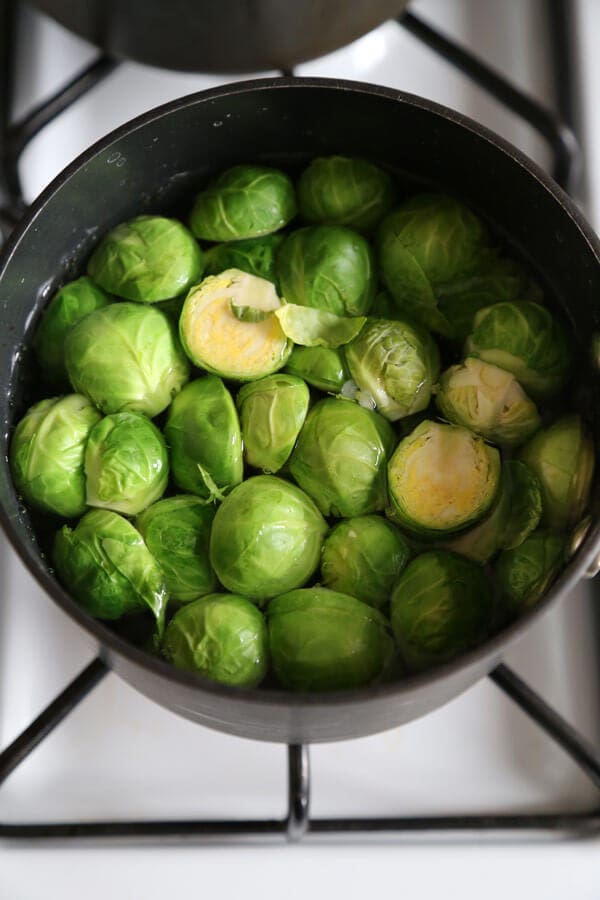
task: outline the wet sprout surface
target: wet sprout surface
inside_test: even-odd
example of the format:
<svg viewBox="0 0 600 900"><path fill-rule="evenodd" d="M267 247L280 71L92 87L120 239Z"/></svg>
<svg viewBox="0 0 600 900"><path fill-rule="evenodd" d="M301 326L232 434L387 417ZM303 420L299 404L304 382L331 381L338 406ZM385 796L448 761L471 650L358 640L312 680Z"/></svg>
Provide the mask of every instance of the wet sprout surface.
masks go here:
<svg viewBox="0 0 600 900"><path fill-rule="evenodd" d="M83 609L123 636L176 667L236 688L335 691L400 680L461 657L538 604L568 561L571 534L588 514L596 454L588 411L573 386L574 337L531 270L472 208L441 190L414 192L371 160L338 155L313 159L298 174L258 164L240 164L217 173L176 217L142 214L103 234L80 277L60 285L41 316L33 340L40 390L11 433L10 461L16 493L29 506L59 581Z"/></svg>

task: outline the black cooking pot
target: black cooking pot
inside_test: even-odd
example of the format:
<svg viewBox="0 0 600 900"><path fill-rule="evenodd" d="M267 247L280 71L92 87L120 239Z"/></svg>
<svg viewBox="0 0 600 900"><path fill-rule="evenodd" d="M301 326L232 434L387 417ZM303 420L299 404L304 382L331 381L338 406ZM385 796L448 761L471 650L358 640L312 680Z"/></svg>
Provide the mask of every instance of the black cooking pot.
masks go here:
<svg viewBox="0 0 600 900"><path fill-rule="evenodd" d="M10 428L27 403L28 375L33 365L25 349L44 303L57 285L80 274L98 237L117 223L142 211L188 210L194 189L211 175L235 163L252 161L278 165L294 171L316 155L340 152L367 157L393 170L400 182L412 187L433 186L459 194L510 244L513 253L528 261L571 325L579 356L576 402L589 412L599 397L598 364L591 356L600 328L600 244L573 204L545 174L514 148L470 120L428 101L379 87L342 81L277 79L241 83L196 94L152 111L112 133L77 159L44 192L10 240L0 262L0 381L5 388L0 394L0 519L20 557L57 604L85 630L102 656L118 674L148 697L184 716L211 727L250 738L294 742L326 741L366 735L410 721L445 703L494 668L507 648L580 579L600 551L600 503L596 491L591 527L577 553L542 602L520 620L472 652L441 668L394 684L329 694L298 695L278 690L246 690L229 688L178 670L136 648L82 611L56 581L41 553L27 512L16 497L6 459Z"/></svg>
<svg viewBox="0 0 600 900"><path fill-rule="evenodd" d="M252 72L291 68L302 61L313 59L351 42L402 11L409 0L200 0L95 0L36 0L36 5L63 25L115 56L176 70L211 72Z"/></svg>

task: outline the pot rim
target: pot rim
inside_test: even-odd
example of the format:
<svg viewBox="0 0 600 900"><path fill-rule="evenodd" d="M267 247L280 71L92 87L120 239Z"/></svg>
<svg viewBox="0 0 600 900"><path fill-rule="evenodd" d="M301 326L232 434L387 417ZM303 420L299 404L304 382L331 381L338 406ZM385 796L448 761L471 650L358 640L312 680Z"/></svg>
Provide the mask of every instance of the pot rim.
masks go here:
<svg viewBox="0 0 600 900"><path fill-rule="evenodd" d="M535 621L546 613L556 600L575 587L600 552L600 520L592 525L576 554L540 602L518 619L476 647L449 662L418 674L407 676L396 682L360 688L316 693L296 692L275 688L241 688L228 686L180 669L138 648L83 611L48 571L39 555L33 554L21 540L7 510L0 502L0 523L10 542L30 573L63 611L99 643L102 656L123 656L136 666L173 683L224 698L236 698L252 705L269 705L295 708L336 707L378 699L398 699L443 682L446 677L481 663L488 656L491 670L504 651L521 637ZM417 108L450 121L493 145L536 180L573 222L600 266L600 241L589 224L570 198L547 173L521 151L503 138L471 118L448 107L413 94L378 85L341 79L309 77L275 77L238 81L184 96L154 108L128 121L92 144L60 172L32 203L23 219L11 234L0 254L0 283L18 244L52 198L72 176L94 157L122 138L182 108L212 101L232 94L249 93L267 89L286 90L324 89L372 95ZM6 457L2 464L9 470Z"/></svg>

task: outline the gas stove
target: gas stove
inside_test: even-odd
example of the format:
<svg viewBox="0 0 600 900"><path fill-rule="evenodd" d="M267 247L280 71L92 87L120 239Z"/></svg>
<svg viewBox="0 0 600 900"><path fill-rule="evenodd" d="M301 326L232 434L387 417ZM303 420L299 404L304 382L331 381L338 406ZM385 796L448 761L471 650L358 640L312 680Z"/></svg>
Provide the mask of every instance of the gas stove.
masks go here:
<svg viewBox="0 0 600 900"><path fill-rule="evenodd" d="M550 897L592 897L600 874L598 854L600 755L599 637L592 582L585 582L530 630L497 671L442 709L406 726L373 737L307 748L254 742L212 732L156 707L94 660L86 636L47 599L0 534L0 749L0 855L0 900L85 897L151 898L185 890L270 896L342 893L350 898L393 885L430 897L460 890L462 896L504 897L509 888ZM382 84L425 96L464 112L506 137L548 169L577 197L593 224L600 225L600 122L594 119L593 83L600 84L593 34L600 35L600 11L592 0L576 3L510 0L502 4L472 0L415 0L399 23L390 21L347 47L297 68L294 75L342 77ZM98 51L32 9L22 5L18 41L13 47L14 101L11 151L17 156L24 203L29 203L76 154L129 118L176 97L240 78L178 73L98 57ZM581 176L575 130L582 138L586 168ZM565 8L577 11L567 33Z"/></svg>

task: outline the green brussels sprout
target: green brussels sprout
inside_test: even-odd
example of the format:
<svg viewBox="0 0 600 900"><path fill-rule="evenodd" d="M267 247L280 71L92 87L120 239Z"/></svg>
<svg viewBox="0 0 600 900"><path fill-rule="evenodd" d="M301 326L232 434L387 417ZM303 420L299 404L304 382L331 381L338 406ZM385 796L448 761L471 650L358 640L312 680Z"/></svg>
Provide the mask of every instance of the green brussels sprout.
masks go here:
<svg viewBox="0 0 600 900"><path fill-rule="evenodd" d="M541 486L539 480L532 470L523 463L515 460L508 460L503 464L498 498L490 513L471 529L445 541L442 546L446 549L460 554L482 564L487 562L498 550L517 547L536 529L540 521L542 510Z"/></svg>
<svg viewBox="0 0 600 900"><path fill-rule="evenodd" d="M341 517L357 516L383 510L387 501L385 465L394 445L394 433L386 419L347 400L327 398L318 402L309 413L290 459L289 468L291 475L304 491L312 497L323 514Z"/></svg>
<svg viewBox="0 0 600 900"><path fill-rule="evenodd" d="M495 565L495 579L499 590L503 612L509 616L516 615L534 606L546 592L562 567L568 559L565 535L541 531L536 531L517 547L505 550L501 553Z"/></svg>
<svg viewBox="0 0 600 900"><path fill-rule="evenodd" d="M334 349L348 343L356 337L367 321L366 317L347 317L339 316L326 310L286 303L274 312L280 323L283 331L295 344L306 346L321 346Z"/></svg>
<svg viewBox="0 0 600 900"><path fill-rule="evenodd" d="M416 671L447 662L475 646L487 636L492 624L492 592L483 570L479 565L458 555L441 550L435 550L421 554L409 562L396 583L391 600L391 624L401 656L409 670Z"/></svg>
<svg viewBox="0 0 600 900"><path fill-rule="evenodd" d="M277 318L271 313L282 304L271 282L236 269L230 269L216 276L209 276L188 294L180 318L180 336L183 347L194 364L218 375L242 381L256 379L275 372L285 364L293 346L285 335ZM245 310L259 315L245 316Z"/></svg>
<svg viewBox="0 0 600 900"><path fill-rule="evenodd" d="M118 225L106 234L88 261L88 273L104 290L127 300L145 303L168 300L184 293L201 278L204 266L202 251L190 231L180 222L174 219L151 215L142 215Z"/></svg>
<svg viewBox="0 0 600 900"><path fill-rule="evenodd" d="M375 608L382 608L389 600L392 588L409 559L410 549L405 537L388 521L376 514L346 519L336 524L324 541L322 550L321 569L322 582L328 588L351 596Z"/></svg>
<svg viewBox="0 0 600 900"><path fill-rule="evenodd" d="M566 382L570 365L570 353L564 332L552 314L544 307L532 302L506 303L496 304L481 310L475 316L473 330L465 343L465 355L475 357L512 373L534 399L547 397L557 392Z"/></svg>
<svg viewBox="0 0 600 900"><path fill-rule="evenodd" d="M43 400L33 405L17 425L11 441L9 456L11 470L17 491L27 503L41 510L68 518L81 516L86 508L84 465L84 454L88 435L101 416L85 397L77 394Z"/></svg>
<svg viewBox="0 0 600 900"><path fill-rule="evenodd" d="M242 439L238 417L232 397L220 378L208 375L191 382L176 396L168 411L164 432L170 455L171 470L174 482L181 489L208 499L221 499L226 492L243 480Z"/></svg>
<svg viewBox="0 0 600 900"><path fill-rule="evenodd" d="M169 471L167 449L162 434L151 421L139 413L124 412L110 415L101 419L90 431L85 449L84 466L86 481L86 501L89 506L111 509L126 515L135 515L159 499L166 489Z"/></svg>
<svg viewBox="0 0 600 900"><path fill-rule="evenodd" d="M339 393L343 385L350 377L343 356L339 350L322 347L294 347L283 371L303 379L311 386L325 392Z"/></svg>
<svg viewBox="0 0 600 900"><path fill-rule="evenodd" d="M380 612L350 596L320 587L316 587L288 592L272 600L267 610L267 617L272 664L276 676L283 686L299 691L322 691L354 688L369 684L386 674L391 664L394 648L388 622Z"/></svg>
<svg viewBox="0 0 600 900"><path fill-rule="evenodd" d="M45 378L59 382L69 382L64 357L64 345L66 336L72 327L89 313L110 303L110 297L88 277L85 276L66 284L55 294L44 312L36 330L33 341L33 347Z"/></svg>
<svg viewBox="0 0 600 900"><path fill-rule="evenodd" d="M395 192L392 180L385 171L365 160L337 155L315 158L301 174L297 186L299 212L304 219L310 222L352 227L360 231L368 231L375 227L381 219L390 209L394 202Z"/></svg>
<svg viewBox="0 0 600 900"><path fill-rule="evenodd" d="M215 590L217 586L217 580L209 561L209 540L211 527L215 512L214 508L195 496L187 495L178 495L156 502L136 517L135 525L145 540L147 546L162 570L169 598L179 603L187 603Z"/></svg>
<svg viewBox="0 0 600 900"><path fill-rule="evenodd" d="M190 226L197 238L210 241L231 241L262 236L281 230L296 214L296 200L293 186L289 177L279 170L263 166L237 165L222 172L197 196L190 217Z"/></svg>
<svg viewBox="0 0 600 900"><path fill-rule="evenodd" d="M482 222L465 206L454 198L441 194L419 194L407 200L383 220L379 228L377 244L379 261L385 285L404 312L429 328L448 336L448 322L439 311L435 291L438 286L470 275L479 269L489 254L487 234Z"/></svg>
<svg viewBox="0 0 600 900"><path fill-rule="evenodd" d="M127 614L150 610L155 617L159 636L163 628L167 599L162 572L135 527L117 512L96 509L86 513L74 529L64 526L56 535L53 550L53 562L60 581L83 609L96 618L108 620L118 619Z"/></svg>
<svg viewBox="0 0 600 900"><path fill-rule="evenodd" d="M429 405L432 388L439 374L439 354L437 346L429 334L419 327L397 320L369 319L359 335L344 350L346 362L354 381L364 395L371 397L378 412L389 420L393 421L425 409Z"/></svg>
<svg viewBox="0 0 600 900"><path fill-rule="evenodd" d="M165 314L154 308L134 303L114 303L90 313L70 330L65 340L65 360L69 378L75 390L85 395L105 414L126 411L141 412L152 418L164 410L189 378L189 365L182 351L171 323Z"/></svg>
<svg viewBox="0 0 600 900"><path fill-rule="evenodd" d="M262 601L305 584L315 571L319 562L322 541L328 526L310 497L296 486L272 475L262 475L247 479L230 493L216 512L210 539L210 559L218 578L227 589L257 601Z"/></svg>
<svg viewBox="0 0 600 900"><path fill-rule="evenodd" d="M483 308L499 302L525 300L539 302L543 299L542 291L516 260L498 256L494 254L483 254L480 267L471 275L456 278L449 282L437 285L435 291L439 312L444 318L447 324L444 333L448 336L458 340L464 341L472 331L474 318L477 312Z"/></svg>
<svg viewBox="0 0 600 900"><path fill-rule="evenodd" d="M369 310L375 295L377 281L375 263L370 245L360 234L345 227L323 225L300 228L289 235L279 250L277 258L277 271L282 295L287 302L326 310L339 316L364 316Z"/></svg>
<svg viewBox="0 0 600 900"><path fill-rule="evenodd" d="M187 604L176 612L166 628L162 647L165 658L178 668L195 672L220 683L241 687L254 687L265 677L268 664L268 635L263 615L254 605L241 595L212 593Z"/></svg>
<svg viewBox="0 0 600 900"><path fill-rule="evenodd" d="M442 373L437 390L436 403L443 417L452 423L464 426L483 436L487 440L502 446L513 447L522 443L538 430L541 423L537 407L528 397L514 375L496 366L468 356L462 364L454 366Z"/></svg>
<svg viewBox="0 0 600 900"><path fill-rule="evenodd" d="M310 396L306 383L295 376L278 373L244 385L238 392L236 403L239 411L244 450L247 463L266 472L277 472L287 460L293 448L308 411Z"/></svg>
<svg viewBox="0 0 600 900"><path fill-rule="evenodd" d="M400 441L388 465L388 482L395 520L423 538L436 538L461 530L483 518L495 501L500 484L500 457L498 451L485 443L483 439L464 428L425 420L409 435Z"/></svg>
<svg viewBox="0 0 600 900"><path fill-rule="evenodd" d="M228 269L237 269L277 284L275 261L277 252L284 240L284 236L279 234L272 234L262 237L238 241L232 241L216 245L205 251L205 275L217 275Z"/></svg>
<svg viewBox="0 0 600 900"><path fill-rule="evenodd" d="M594 468L594 443L579 415L570 415L562 418L536 434L519 452L519 458L531 468L540 480L542 495L542 525L552 529L562 530L574 526L582 516L588 504Z"/></svg>

